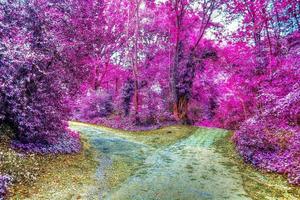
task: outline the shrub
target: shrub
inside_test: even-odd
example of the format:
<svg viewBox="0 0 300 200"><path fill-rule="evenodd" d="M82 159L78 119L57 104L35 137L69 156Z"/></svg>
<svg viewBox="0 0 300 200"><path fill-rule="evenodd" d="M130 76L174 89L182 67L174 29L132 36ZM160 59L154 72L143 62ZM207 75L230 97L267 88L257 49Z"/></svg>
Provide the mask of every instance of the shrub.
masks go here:
<svg viewBox="0 0 300 200"><path fill-rule="evenodd" d="M6 175L1 175L0 173L0 200L4 200L5 197L7 193L7 190L9 185L12 180L10 176Z"/></svg>
<svg viewBox="0 0 300 200"><path fill-rule="evenodd" d="M92 90L87 92L87 94L77 100L76 105L75 107L76 111L74 114L75 119L86 121L92 121L99 118L109 117L113 112L114 108L113 107L112 96L106 92L97 90L97 91Z"/></svg>
<svg viewBox="0 0 300 200"><path fill-rule="evenodd" d="M239 130L235 132L233 139L237 145L237 149L246 161L251 163L256 166L271 171L287 174L290 182L294 184L300 184L300 172L299 168L300 158L300 130L297 118L300 116L300 87L298 87L283 98L278 100L272 108L267 109L262 113L260 113L244 122ZM294 119L296 121L291 121L290 119Z"/></svg>
<svg viewBox="0 0 300 200"><path fill-rule="evenodd" d="M43 153L48 152L62 152L64 147L66 152L78 151L80 145L79 138L73 138L67 130L67 122L70 112L69 105L70 97L76 94L77 89L86 76L84 75L90 67L83 65L78 57L82 58L80 54L76 49L76 44L66 44L62 42L65 38L63 31L62 19L64 19L65 9L56 9L59 3L27 1L28 2L11 1L1 3L0 8L1 31L0 40L0 124L4 123L12 127L15 133L15 140L12 146L32 151L36 150ZM72 145L68 149L66 145ZM45 150L45 148L51 148L51 150ZM57 33L58 28L61 32ZM68 138L72 141L67 142Z"/></svg>

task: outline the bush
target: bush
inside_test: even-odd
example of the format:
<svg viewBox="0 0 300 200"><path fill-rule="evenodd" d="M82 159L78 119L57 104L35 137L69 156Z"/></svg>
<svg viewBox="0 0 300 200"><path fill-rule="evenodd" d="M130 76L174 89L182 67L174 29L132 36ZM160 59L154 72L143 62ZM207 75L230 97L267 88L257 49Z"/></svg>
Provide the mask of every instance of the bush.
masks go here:
<svg viewBox="0 0 300 200"><path fill-rule="evenodd" d="M84 96L78 99L75 107L76 111L74 114L74 118L78 120L88 121L92 121L99 118L109 117L113 112L114 108L113 109L112 96L107 93L103 91L98 91L91 90L93 91L88 91L88 93Z"/></svg>
<svg viewBox="0 0 300 200"><path fill-rule="evenodd" d="M300 114L300 86L278 101L272 108L267 109L262 113L258 114L244 122L239 130L235 132L233 139L237 145L237 149L246 161L251 163L256 166L271 171L287 174L289 179L289 182L295 184L300 184L300 172L299 168L300 158L300 128L297 120Z"/></svg>
<svg viewBox="0 0 300 200"><path fill-rule="evenodd" d="M68 153L68 154L72 153L76 153L80 152L81 148L81 143L79 134L70 131L65 133L61 134L56 138L54 143L49 144L37 143L24 143L17 140L16 140L12 142L12 146L14 149L28 153L49 154L61 154Z"/></svg>
<svg viewBox="0 0 300 200"><path fill-rule="evenodd" d="M29 1L24 3L18 1L2 2L0 8L0 19L2 23L1 27L0 52L0 124L4 123L13 128L15 135L13 146L32 151L36 150L39 152L63 152L62 148L66 148L64 152L69 152L78 151L80 144L78 138L73 138L67 130L67 123L70 113L70 96L74 96L79 86L85 78L84 74L89 68L78 61L77 57L81 55L76 51L76 46L65 45L60 41L64 40L64 34L51 31L57 30L58 27L63 28L61 19L64 17L64 10L56 10L57 3L46 2L42 3ZM72 145L69 149L65 145ZM68 143L66 139L72 139ZM45 148L51 148L51 150L45 150Z"/></svg>
<svg viewBox="0 0 300 200"><path fill-rule="evenodd" d="M7 191L9 185L12 180L10 176L5 175L1 175L0 173L0 200L4 200L4 199L6 195Z"/></svg>

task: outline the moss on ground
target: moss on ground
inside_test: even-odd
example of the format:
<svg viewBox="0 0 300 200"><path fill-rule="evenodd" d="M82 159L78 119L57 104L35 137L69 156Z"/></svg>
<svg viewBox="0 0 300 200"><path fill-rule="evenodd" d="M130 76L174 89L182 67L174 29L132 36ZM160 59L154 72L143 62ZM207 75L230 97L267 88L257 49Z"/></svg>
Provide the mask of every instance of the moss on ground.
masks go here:
<svg viewBox="0 0 300 200"><path fill-rule="evenodd" d="M217 152L221 153L225 156L230 158L229 162L224 164L230 167L237 166L240 174L243 180L243 186L245 190L252 199L257 200L271 199L282 200L295 200L300 199L300 188L288 184L287 180L284 176L277 174L264 171L258 170L251 165L245 163L242 159L237 153L234 145L231 139L232 134L230 134L222 140L217 140L215 144Z"/></svg>
<svg viewBox="0 0 300 200"><path fill-rule="evenodd" d="M13 184L16 185L31 185L43 171L43 165L47 163L45 159L40 156L33 154L27 154L27 155L19 153L10 148L10 139L6 137L1 137L0 140L1 141L0 146L0 174L5 174L10 175L13 179ZM15 188L12 188L12 192L13 190Z"/></svg>

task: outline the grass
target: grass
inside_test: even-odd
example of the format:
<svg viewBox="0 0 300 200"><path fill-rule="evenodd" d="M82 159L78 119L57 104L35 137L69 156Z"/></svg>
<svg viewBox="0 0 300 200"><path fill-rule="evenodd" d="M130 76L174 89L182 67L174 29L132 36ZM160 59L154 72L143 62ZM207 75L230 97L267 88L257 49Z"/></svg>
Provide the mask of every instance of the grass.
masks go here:
<svg viewBox="0 0 300 200"><path fill-rule="evenodd" d="M124 137L124 135L129 136L135 140L149 145L155 148L162 148L177 142L182 139L186 138L194 133L198 129L197 127L181 126L172 126L170 127L166 127L158 129L146 131L121 131L121 133ZM134 164L130 163L125 159L119 159L114 162L111 168L107 171L108 179L108 186L111 188L115 188L122 183L136 171L141 167ZM120 135L120 131L116 129L109 129L109 131ZM104 128L100 126L101 129Z"/></svg>
<svg viewBox="0 0 300 200"><path fill-rule="evenodd" d="M158 129L145 131L128 131L110 128L97 125L77 122L70 122L70 126L76 127L76 125L81 126L85 126L95 128L104 131L112 133L122 138L130 139L131 141L135 141L143 143L148 145L154 149L162 148L177 142L182 139L186 138L193 134L198 128L189 126L176 126L166 127ZM118 158L113 160L112 164L106 171L106 184L108 191L116 188L128 178L133 175L136 171L142 167L145 167L143 163L140 163L135 160L131 160L131 158L118 156Z"/></svg>
<svg viewBox="0 0 300 200"><path fill-rule="evenodd" d="M13 150L9 146L9 138L3 135L0 139L0 173L12 176L14 180L12 185L10 188L8 198L13 200L34 199L70 199L74 198L79 199L85 195L86 191L93 190L92 186L96 185L94 177L95 171L98 163L96 160L97 156L94 151L85 138L82 138L83 145L83 149L80 154L64 155L51 155L21 154ZM2 129L0 133L4 133ZM62 193L57 193L58 190Z"/></svg>
<svg viewBox="0 0 300 200"><path fill-rule="evenodd" d="M186 138L191 135L198 129L197 127L181 126L173 126L169 127L166 127L154 130L148 131L142 131L138 133L134 132L130 132L129 134L135 137L136 140L141 141L149 145L157 148L170 145L176 142L179 140Z"/></svg>
<svg viewBox="0 0 300 200"><path fill-rule="evenodd" d="M134 164L128 163L126 160L122 159L118 159L113 162L111 167L107 170L106 174L107 178L107 185L108 189L112 189L117 187L120 183L122 183L135 172L138 168L138 166Z"/></svg>
<svg viewBox="0 0 300 200"><path fill-rule="evenodd" d="M300 199L300 188L288 184L287 180L284 176L277 174L264 171L258 170L251 165L244 163L241 157L237 154L233 143L231 139L232 133L224 138L224 140L218 140L214 145L216 146L216 150L223 155L230 158L229 162L224 164L230 167L233 166L237 166L240 174L243 180L243 186L245 190L252 199L257 200L271 199L282 200L295 200Z"/></svg>
<svg viewBox="0 0 300 200"><path fill-rule="evenodd" d="M117 129L110 128L99 125L90 124L86 123L74 122L70 122L71 125L85 125L91 127L98 128L102 130L110 132L122 137L128 137L134 139L135 141L139 141L149 145L156 148L170 145L178 141L178 140L186 138L194 133L198 128L199 127L187 126L179 125L175 126L165 127L157 129L144 131L128 131Z"/></svg>
<svg viewBox="0 0 300 200"><path fill-rule="evenodd" d="M97 197L99 190L97 182L94 177L97 168L99 164L98 157L94 148L89 144L88 139L83 136L83 150L81 153L72 155L55 155L43 156L32 154L20 154L9 148L9 139L6 137L0 137L0 173L11 175L14 179L14 183L10 190L10 194L9 198L15 200L22 199L98 199ZM214 141L213 145L216 152L228 158L223 164L229 168L237 167L239 175L242 177L243 188L252 199L257 200L271 199L282 200L288 199L289 200L300 199L300 188L289 185L284 176L263 171L259 171L250 165L244 163L240 156L236 153L234 145L230 139L232 133L221 139ZM172 126L149 131L126 131L87 124L89 126L113 133L121 137L127 138L147 144L155 149L160 149L193 135L198 128L185 126ZM141 167L136 163L130 162L130 159L121 157L115 160L106 172L107 187L110 189L116 188ZM192 171L195 169L191 164L185 166L187 171ZM74 125L78 124L81 126L85 124L74 122L70 123ZM142 169L139 173L143 173Z"/></svg>

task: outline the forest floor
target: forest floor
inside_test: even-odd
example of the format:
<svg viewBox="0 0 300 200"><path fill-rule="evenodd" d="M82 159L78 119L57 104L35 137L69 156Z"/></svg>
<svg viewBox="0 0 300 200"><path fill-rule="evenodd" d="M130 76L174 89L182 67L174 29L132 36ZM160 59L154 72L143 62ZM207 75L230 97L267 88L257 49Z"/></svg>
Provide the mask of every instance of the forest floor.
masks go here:
<svg viewBox="0 0 300 200"><path fill-rule="evenodd" d="M300 199L300 189L289 185L284 177L276 174L259 171L244 163L236 153L233 145L230 140L231 132L222 129L202 128L183 126L173 126L151 131L130 132L81 123L71 122L70 127L74 130L79 131L84 139L84 146L82 154L70 156L62 156L53 160L49 160L49 166L45 168L42 176L38 177L34 184L30 186L16 187L13 192L11 199L85 199L89 200L108 199L126 200L177 199L191 200L198 199L253 199L257 200L270 199Z"/></svg>

